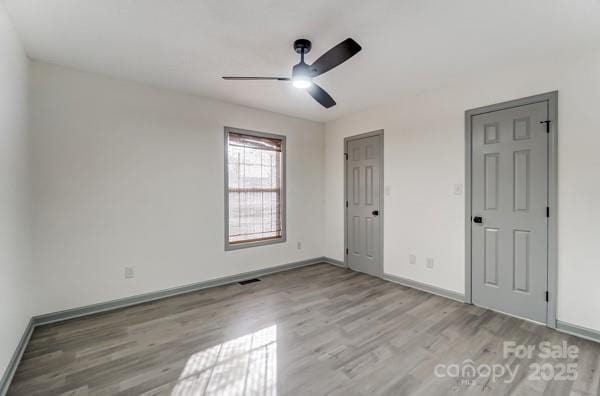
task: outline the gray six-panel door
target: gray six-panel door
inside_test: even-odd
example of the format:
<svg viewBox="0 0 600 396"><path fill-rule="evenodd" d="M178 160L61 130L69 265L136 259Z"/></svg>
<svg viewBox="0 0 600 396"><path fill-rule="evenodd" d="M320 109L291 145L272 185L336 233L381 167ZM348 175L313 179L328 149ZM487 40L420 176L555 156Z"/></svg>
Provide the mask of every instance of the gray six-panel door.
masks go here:
<svg viewBox="0 0 600 396"><path fill-rule="evenodd" d="M379 215L380 207L380 182L381 136L377 135L348 141L347 146L346 176L347 198L347 259L348 265L351 269L380 277L380 219Z"/></svg>
<svg viewBox="0 0 600 396"><path fill-rule="evenodd" d="M540 322L546 322L547 310L546 294L547 288L547 219L546 210L548 198L548 135L544 121L548 119L548 102L540 102L474 116L472 120L472 279L472 299L474 304Z"/></svg>

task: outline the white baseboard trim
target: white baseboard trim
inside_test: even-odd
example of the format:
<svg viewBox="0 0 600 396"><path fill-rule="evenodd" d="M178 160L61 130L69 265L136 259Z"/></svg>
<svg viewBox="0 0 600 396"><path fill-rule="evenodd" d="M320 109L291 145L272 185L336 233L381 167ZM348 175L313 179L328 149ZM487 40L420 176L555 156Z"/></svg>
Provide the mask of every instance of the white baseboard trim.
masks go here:
<svg viewBox="0 0 600 396"><path fill-rule="evenodd" d="M2 396L6 395L10 384L25 350L31 336L33 332L35 325L33 318L31 318L28 323L18 344L0 381L0 395Z"/></svg>
<svg viewBox="0 0 600 396"><path fill-rule="evenodd" d="M572 335L592 341L600 343L600 331L587 328L579 326L558 320L556 322L556 330L568 334Z"/></svg>
<svg viewBox="0 0 600 396"><path fill-rule="evenodd" d="M384 273L382 278L391 282L397 283L402 285L447 298L461 302L465 303L465 298L464 294L459 293L445 289L433 286L393 275L392 274Z"/></svg>

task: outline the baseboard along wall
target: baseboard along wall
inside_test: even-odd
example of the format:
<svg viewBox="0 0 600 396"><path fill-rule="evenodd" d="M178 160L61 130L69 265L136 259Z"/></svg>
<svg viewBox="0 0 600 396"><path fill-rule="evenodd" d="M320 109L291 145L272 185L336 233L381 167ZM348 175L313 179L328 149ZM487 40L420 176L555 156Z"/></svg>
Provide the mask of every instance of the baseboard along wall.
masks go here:
<svg viewBox="0 0 600 396"><path fill-rule="evenodd" d="M28 323L22 336L5 371L0 380L0 396L4 396L7 392L10 384L18 366L20 362L24 352L33 332L35 325L34 320L35 319L31 318Z"/></svg>
<svg viewBox="0 0 600 396"><path fill-rule="evenodd" d="M570 323L557 320L556 326L556 330L564 333L580 337L591 341L600 342L600 331L587 328L580 326L575 325Z"/></svg>
<svg viewBox="0 0 600 396"><path fill-rule="evenodd" d="M461 302L465 303L465 295L452 291L434 286L397 276L392 274L384 273L383 275L383 279L392 282L433 294Z"/></svg>

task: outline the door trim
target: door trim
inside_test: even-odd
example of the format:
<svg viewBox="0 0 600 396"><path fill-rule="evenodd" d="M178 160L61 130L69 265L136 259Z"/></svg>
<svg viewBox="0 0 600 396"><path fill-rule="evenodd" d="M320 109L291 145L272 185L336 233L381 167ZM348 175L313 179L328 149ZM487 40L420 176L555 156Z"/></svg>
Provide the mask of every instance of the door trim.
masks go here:
<svg viewBox="0 0 600 396"><path fill-rule="evenodd" d="M482 114L540 102L547 102L550 125L548 153L548 205L550 209L550 215L548 219L547 240L548 258L547 267L548 299L546 325L551 328L556 328L557 285L558 269L558 257L557 253L558 243L557 229L558 209L558 170L557 166L558 160L558 91L550 92L468 110L465 113L465 225L465 302L472 304L472 250L471 241L472 223L471 219L472 201L472 117Z"/></svg>
<svg viewBox="0 0 600 396"><path fill-rule="evenodd" d="M344 138L343 169L344 167L344 200L343 204L344 212L344 249L343 254L344 260L344 265L349 269L348 256L346 253L348 246L348 219L348 208L345 206L348 199L347 192L347 169L348 143L351 141L374 136L380 136L380 162L379 160L380 172L379 183L380 183L379 206L379 221L380 241L379 245L380 255L378 274L379 279L383 277L383 261L384 217L385 213L384 208L384 151L384 129L374 131L351 136Z"/></svg>

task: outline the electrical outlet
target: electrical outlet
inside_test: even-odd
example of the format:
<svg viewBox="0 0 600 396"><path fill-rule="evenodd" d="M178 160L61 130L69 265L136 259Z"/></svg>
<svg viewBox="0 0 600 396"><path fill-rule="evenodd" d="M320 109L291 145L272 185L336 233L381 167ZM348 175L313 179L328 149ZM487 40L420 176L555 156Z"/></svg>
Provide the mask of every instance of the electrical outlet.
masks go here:
<svg viewBox="0 0 600 396"><path fill-rule="evenodd" d="M124 275L125 279L130 279L135 277L134 270L134 268L132 267L125 267L124 271Z"/></svg>
<svg viewBox="0 0 600 396"><path fill-rule="evenodd" d="M454 195L462 195L463 193L463 184L454 184Z"/></svg>
<svg viewBox="0 0 600 396"><path fill-rule="evenodd" d="M297 250L301 250L302 246L302 244L299 240L297 243Z"/></svg>
<svg viewBox="0 0 600 396"><path fill-rule="evenodd" d="M432 258L427 258L426 261L426 267L430 269L433 269L434 267L434 259Z"/></svg>
<svg viewBox="0 0 600 396"><path fill-rule="evenodd" d="M409 257L409 264L415 265L417 263L417 259L416 255L412 254L410 254Z"/></svg>

